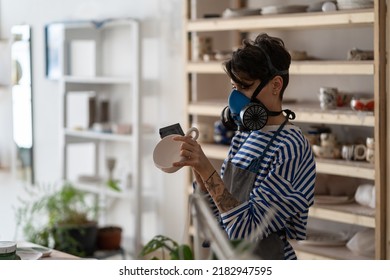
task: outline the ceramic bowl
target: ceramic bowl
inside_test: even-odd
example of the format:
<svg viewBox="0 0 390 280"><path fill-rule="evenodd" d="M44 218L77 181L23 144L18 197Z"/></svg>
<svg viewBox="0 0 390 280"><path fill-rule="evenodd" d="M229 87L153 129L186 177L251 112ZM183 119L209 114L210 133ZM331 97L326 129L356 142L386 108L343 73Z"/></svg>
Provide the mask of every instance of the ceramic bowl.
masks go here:
<svg viewBox="0 0 390 280"><path fill-rule="evenodd" d="M340 158L340 149L337 147L331 146L327 146L313 145L312 148L314 155L319 158L326 158L333 159Z"/></svg>
<svg viewBox="0 0 390 280"><path fill-rule="evenodd" d="M350 103L353 110L360 111L373 111L374 109L374 99L372 98L353 98Z"/></svg>
<svg viewBox="0 0 390 280"><path fill-rule="evenodd" d="M249 16L256 15L260 15L261 13L261 9L242 8L238 9L232 9L228 8L222 13L222 17L227 18L234 17Z"/></svg>

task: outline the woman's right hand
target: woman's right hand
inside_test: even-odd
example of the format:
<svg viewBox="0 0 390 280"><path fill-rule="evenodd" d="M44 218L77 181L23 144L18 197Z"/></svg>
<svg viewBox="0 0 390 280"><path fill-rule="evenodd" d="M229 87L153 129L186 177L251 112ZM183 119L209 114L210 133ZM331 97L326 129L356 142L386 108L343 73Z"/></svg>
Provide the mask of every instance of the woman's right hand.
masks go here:
<svg viewBox="0 0 390 280"><path fill-rule="evenodd" d="M174 162L173 166L177 167L190 166L201 178L202 182L208 178L215 170L209 159L207 158L198 142L189 136L174 136L173 140L182 142L180 149L181 149L180 154L185 159L178 162Z"/></svg>

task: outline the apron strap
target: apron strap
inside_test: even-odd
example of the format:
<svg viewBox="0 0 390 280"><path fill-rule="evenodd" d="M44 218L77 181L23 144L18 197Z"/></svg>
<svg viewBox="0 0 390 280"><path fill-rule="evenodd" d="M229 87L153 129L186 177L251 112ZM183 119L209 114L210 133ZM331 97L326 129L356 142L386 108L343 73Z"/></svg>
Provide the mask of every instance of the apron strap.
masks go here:
<svg viewBox="0 0 390 280"><path fill-rule="evenodd" d="M252 161L248 167L248 170L255 173L260 169L261 163L268 150L272 143L279 134L286 124L290 119L290 112L287 112L287 115L285 121L280 125L278 129L267 144L263 151L261 155L253 160Z"/></svg>

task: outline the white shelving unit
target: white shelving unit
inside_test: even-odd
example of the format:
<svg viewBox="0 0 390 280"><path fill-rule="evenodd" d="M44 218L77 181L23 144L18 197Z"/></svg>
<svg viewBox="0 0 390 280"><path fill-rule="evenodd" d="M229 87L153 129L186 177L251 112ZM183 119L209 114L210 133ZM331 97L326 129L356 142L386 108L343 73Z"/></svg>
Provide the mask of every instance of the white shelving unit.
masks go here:
<svg viewBox="0 0 390 280"><path fill-rule="evenodd" d="M99 221L101 225L110 224L110 221L105 220L105 216L110 213L110 208L120 201L131 206L131 213L124 213L121 218L124 224L131 222L124 231L133 243L132 250L137 253L142 245L142 198L144 197L142 179L140 144L142 140L142 126L140 109L141 103L139 85L140 62L139 35L139 23L132 19L117 19L98 22L87 21L75 22L54 23L48 27L55 29L57 39L61 42L56 42L58 55L59 75L57 76L61 95L60 116L62 125L61 134L61 147L63 179L73 182L76 187L99 196L100 205L104 210ZM88 127L76 128L67 124L67 115L86 112L76 112L67 106L67 98L75 93L89 95L92 91L97 103L104 99L109 101L109 123L124 123L131 126L131 132L127 134L97 131L91 127L91 120ZM121 192L113 191L107 186L108 172L106 165L106 157L120 158L128 163L126 182L121 182ZM85 58L79 54L76 60L77 50L74 46L74 42L80 43L93 54L86 53ZM78 180L81 175L94 176L101 178L98 183L85 182ZM81 169L86 165L93 169L91 174L77 174L76 166ZM72 154L71 149L78 145L89 147L85 153L81 147L78 151L83 151L79 154Z"/></svg>
<svg viewBox="0 0 390 280"><path fill-rule="evenodd" d="M222 110L226 105L228 89L222 92L211 88L217 84L217 79L225 74L222 67L222 61L204 61L193 56L200 37L220 38L221 33L225 38L238 32L278 32L282 37L290 32L306 30L336 30L340 29L351 30L355 28L368 28L372 30L372 42L374 53L374 61L354 61L327 59L300 61L291 61L290 76L303 75L310 77L314 76L334 77L343 75L347 78L357 76L364 78L368 77L373 79L373 87L371 91L375 100L375 112L356 112L343 107L332 110L321 110L318 103L310 100L293 104L285 104L295 112L297 117L294 122L306 124L321 124L358 129L370 129L375 139L375 163L341 160L317 159L317 173L329 176L341 176L352 179L368 180L374 183L377 197L376 208L372 209L355 203L342 205L315 205L310 210L309 217L348 225L375 229L375 259L389 259L386 229L386 195L388 187L386 185L386 125L379 120L386 119L386 103L379 100L386 100L385 29L386 8L384 1L374 0L374 9L346 10L325 13L321 12L237 17L227 18L220 17L203 18L203 13L219 13L216 11L209 11L205 0L188 0L184 11L186 23L185 28L187 43L184 50L189 50L186 57L186 86L188 93L187 116L190 123L200 119L210 122L219 118ZM299 258L320 259L365 259L368 257L355 255L345 247L302 246L296 243L292 243L296 250ZM211 143L202 143L205 154L219 163L225 158L228 152L228 147ZM224 1L218 11L243 3L239 1ZM190 237L196 234L192 228L189 232ZM330 41L323 41L324 45L328 46Z"/></svg>

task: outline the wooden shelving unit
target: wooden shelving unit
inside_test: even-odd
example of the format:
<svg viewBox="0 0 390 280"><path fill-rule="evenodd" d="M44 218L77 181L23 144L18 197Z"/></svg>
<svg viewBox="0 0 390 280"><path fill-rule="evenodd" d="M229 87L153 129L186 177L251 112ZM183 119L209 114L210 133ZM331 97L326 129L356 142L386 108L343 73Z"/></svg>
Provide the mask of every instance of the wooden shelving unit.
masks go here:
<svg viewBox="0 0 390 280"><path fill-rule="evenodd" d="M229 18L202 18L189 8L195 9L203 1L197 0L188 1L185 10L185 38L189 38L185 50L196 47L193 41L199 36L214 34L219 32L284 31L316 30L338 28L351 29L364 27L372 30L373 35L374 61L320 60L293 61L290 68L290 75L322 75L328 77L340 75L368 77L373 78L374 83L373 94L375 101L375 112L357 112L347 107L339 107L333 110L321 110L318 103L305 102L293 103L286 102L285 107L293 110L296 114L295 122L309 124L321 124L337 126L349 126L353 128L366 128L374 130L375 146L375 164L365 162L324 159L317 159L317 172L329 175L341 176L371 181L375 183L377 199L375 210L355 203L342 205L314 205L310 210L309 217L375 229L375 259L384 259L389 258L386 230L386 202L387 196L386 175L386 124L382 120L387 118L386 97L386 62L385 54L386 12L385 1L374 0L374 9L350 10L344 10L326 13L320 12L273 15L265 15ZM221 61L202 61L190 56L190 52L186 54L187 59L185 67L187 73L186 86L188 93L187 115L190 123L194 118L214 119L219 118L221 111L227 104L225 95L219 96L203 94L199 98L197 93L198 87L193 85L199 82L200 77L210 76L210 81L220 75L225 75ZM293 242L299 258L306 259L367 259L367 257L355 255L344 246L336 247L308 246ZM227 156L228 146L202 143L202 147L207 156L216 160L223 160ZM190 235L196 234L192 231Z"/></svg>

